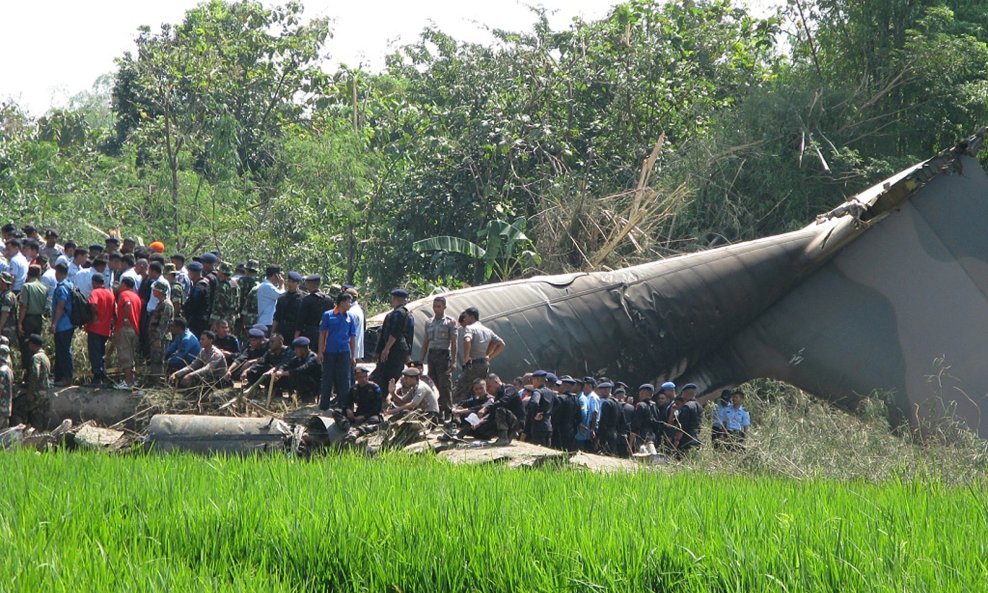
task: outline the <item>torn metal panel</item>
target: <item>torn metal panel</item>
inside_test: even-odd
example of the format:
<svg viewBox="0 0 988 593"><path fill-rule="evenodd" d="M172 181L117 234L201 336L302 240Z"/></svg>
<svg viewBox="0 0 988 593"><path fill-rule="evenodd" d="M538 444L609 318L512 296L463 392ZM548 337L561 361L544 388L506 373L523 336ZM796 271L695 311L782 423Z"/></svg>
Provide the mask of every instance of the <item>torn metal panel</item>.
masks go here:
<svg viewBox="0 0 988 593"><path fill-rule="evenodd" d="M471 305L480 309L481 320L509 343L492 368L507 378L541 367L571 374L602 373L631 382L668 379L697 382L706 391L758 377L778 377L830 400L851 405L859 396L877 390L892 391L900 413L911 418L936 411L933 395L956 407L982 436L988 435L988 423L981 423L979 410L988 400L988 366L979 361L988 321L988 234L982 230L988 215L988 178L973 155L985 134L983 130L967 142L901 172L866 191L802 229L790 233L614 271L539 277L447 292L448 313L455 316ZM426 320L431 316L431 298L410 303L418 328L413 355L418 355ZM367 325L380 325L384 316L376 316ZM928 381L932 374L946 386Z"/></svg>
<svg viewBox="0 0 988 593"><path fill-rule="evenodd" d="M186 451L211 454L216 453L245 454L276 451L283 453L286 449L286 437L291 438L291 426L276 418L240 418L211 416L158 414L151 418L144 446L155 452Z"/></svg>

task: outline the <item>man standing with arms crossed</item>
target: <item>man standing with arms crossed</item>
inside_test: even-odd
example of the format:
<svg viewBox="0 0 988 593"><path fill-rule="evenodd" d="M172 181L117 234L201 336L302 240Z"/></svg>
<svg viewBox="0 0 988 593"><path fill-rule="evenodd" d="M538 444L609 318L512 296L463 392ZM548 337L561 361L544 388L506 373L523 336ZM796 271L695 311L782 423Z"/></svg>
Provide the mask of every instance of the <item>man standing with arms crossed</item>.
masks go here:
<svg viewBox="0 0 988 593"><path fill-rule="evenodd" d="M434 316L427 324L425 330L425 335L420 358L428 363L428 375L436 385L439 392L439 405L442 414L448 416L452 408L451 389L451 375L453 362L457 357L456 333L457 329L455 320L446 314L446 297L436 296L432 305Z"/></svg>

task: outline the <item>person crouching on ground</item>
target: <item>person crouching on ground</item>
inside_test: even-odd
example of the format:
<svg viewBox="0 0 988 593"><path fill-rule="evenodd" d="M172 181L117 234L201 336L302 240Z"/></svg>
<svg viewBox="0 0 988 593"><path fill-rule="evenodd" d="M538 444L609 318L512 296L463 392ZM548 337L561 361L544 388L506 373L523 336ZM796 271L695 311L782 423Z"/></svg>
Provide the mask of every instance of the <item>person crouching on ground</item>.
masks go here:
<svg viewBox="0 0 988 593"><path fill-rule="evenodd" d="M183 387L199 384L212 384L217 382L226 374L227 368L226 360L221 351L214 346L215 334L211 330L207 330L202 333L200 340L201 349L195 359L185 367L173 373L169 378L169 382L178 384Z"/></svg>
<svg viewBox="0 0 988 593"><path fill-rule="evenodd" d="M406 368L401 375L401 387L396 389L396 382L392 379L389 383L389 393L390 399L394 406L389 412L395 420L403 417L411 411L418 411L434 422L438 421L440 417L437 397L433 390L419 380L421 372L416 368Z"/></svg>

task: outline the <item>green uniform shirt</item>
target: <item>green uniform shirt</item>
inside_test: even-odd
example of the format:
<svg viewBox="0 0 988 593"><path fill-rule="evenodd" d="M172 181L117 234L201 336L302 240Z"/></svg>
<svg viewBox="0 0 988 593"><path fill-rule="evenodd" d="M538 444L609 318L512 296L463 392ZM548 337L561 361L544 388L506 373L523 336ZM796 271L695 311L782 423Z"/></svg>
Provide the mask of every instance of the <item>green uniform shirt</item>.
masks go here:
<svg viewBox="0 0 988 593"><path fill-rule="evenodd" d="M19 302L24 309L26 315L43 315L46 311L47 289L40 280L34 280L24 284L19 295Z"/></svg>

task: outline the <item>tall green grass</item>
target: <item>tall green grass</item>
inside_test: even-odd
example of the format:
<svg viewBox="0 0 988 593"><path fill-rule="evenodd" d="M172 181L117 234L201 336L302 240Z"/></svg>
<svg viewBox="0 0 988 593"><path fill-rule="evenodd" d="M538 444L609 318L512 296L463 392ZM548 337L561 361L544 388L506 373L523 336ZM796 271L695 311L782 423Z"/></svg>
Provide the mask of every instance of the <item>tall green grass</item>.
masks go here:
<svg viewBox="0 0 988 593"><path fill-rule="evenodd" d="M639 591L695 592L812 591L976 591L988 588L988 488L982 483L955 488L936 482L866 483L658 472L601 476L567 470L509 470L497 467L454 467L430 457L391 456L381 460L347 456L307 462L278 458L237 459L182 456L118 457L84 454L18 452L0 456L0 590L7 591Z"/></svg>

